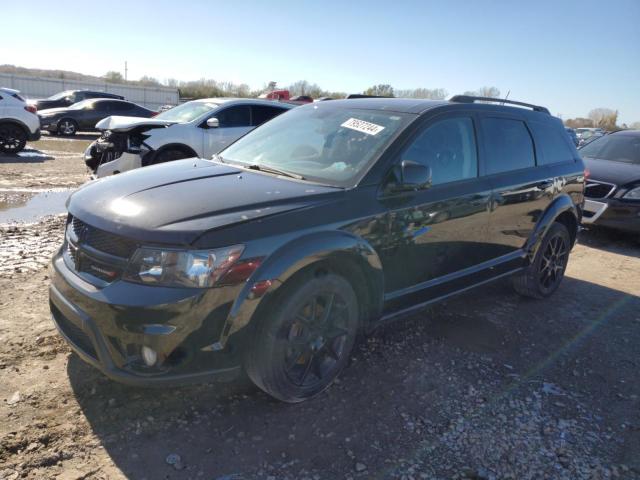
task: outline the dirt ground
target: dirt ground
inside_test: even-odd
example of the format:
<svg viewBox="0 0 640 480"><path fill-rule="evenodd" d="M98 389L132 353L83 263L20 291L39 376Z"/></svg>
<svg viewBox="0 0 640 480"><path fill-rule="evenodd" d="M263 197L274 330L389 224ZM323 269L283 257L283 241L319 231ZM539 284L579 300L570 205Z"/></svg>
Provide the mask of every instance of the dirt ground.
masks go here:
<svg viewBox="0 0 640 480"><path fill-rule="evenodd" d="M204 479L208 480L397 478L404 479L640 479L640 244L633 238L601 231L583 231L571 257L566 278L557 293L547 301L525 300L514 294L505 280L469 292L405 320L379 330L359 343L345 372L333 387L316 399L300 405L286 405L272 400L243 378L235 382L167 390L136 389L113 383L72 354L56 333L48 314L48 259L62 238L63 216L47 216L34 223L0 225L0 479ZM77 187L88 178L80 155L90 137L72 140L46 139L31 145L33 155L0 159L0 199L0 212L22 204L42 189Z"/></svg>

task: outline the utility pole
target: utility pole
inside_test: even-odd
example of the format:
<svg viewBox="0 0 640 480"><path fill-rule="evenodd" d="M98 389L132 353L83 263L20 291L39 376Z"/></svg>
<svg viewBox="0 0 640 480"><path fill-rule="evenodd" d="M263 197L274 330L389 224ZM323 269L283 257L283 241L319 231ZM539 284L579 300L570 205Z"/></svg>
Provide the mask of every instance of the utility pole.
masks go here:
<svg viewBox="0 0 640 480"><path fill-rule="evenodd" d="M125 74L124 77L125 81L127 81L128 73L128 65L126 59L125 61L125 66L124 70Z"/></svg>

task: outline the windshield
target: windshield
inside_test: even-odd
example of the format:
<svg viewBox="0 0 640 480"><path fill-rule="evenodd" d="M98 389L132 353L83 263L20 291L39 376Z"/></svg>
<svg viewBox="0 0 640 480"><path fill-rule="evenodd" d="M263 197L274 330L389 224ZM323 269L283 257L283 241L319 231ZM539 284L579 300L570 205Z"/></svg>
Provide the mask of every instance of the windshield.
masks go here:
<svg viewBox="0 0 640 480"><path fill-rule="evenodd" d="M601 137L586 145L579 150L580 153L583 158L595 158L620 162L640 164L640 135L626 135L609 135Z"/></svg>
<svg viewBox="0 0 640 480"><path fill-rule="evenodd" d="M328 104L320 105L315 104L296 108L271 120L240 139L221 153L223 160L228 162L269 167L300 175L307 179L333 185L346 186L353 184L390 142L415 116L409 114L350 108L337 108Z"/></svg>
<svg viewBox="0 0 640 480"><path fill-rule="evenodd" d="M155 118L170 121L175 121L181 123L189 122L218 107L218 105L210 102L200 102L197 101L193 102L188 102L158 114Z"/></svg>
<svg viewBox="0 0 640 480"><path fill-rule="evenodd" d="M72 95L73 91L64 91L59 93L58 93L51 96L46 99L48 100L58 100L66 97Z"/></svg>

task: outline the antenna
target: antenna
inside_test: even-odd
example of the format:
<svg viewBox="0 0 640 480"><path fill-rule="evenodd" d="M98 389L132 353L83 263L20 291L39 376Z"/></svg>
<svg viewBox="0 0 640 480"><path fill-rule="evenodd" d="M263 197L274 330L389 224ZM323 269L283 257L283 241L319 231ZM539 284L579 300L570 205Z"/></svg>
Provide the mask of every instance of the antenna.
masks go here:
<svg viewBox="0 0 640 480"><path fill-rule="evenodd" d="M128 73L128 65L126 59L125 61L125 66L124 70L125 74L124 77L125 81L127 81Z"/></svg>
<svg viewBox="0 0 640 480"><path fill-rule="evenodd" d="M505 97L504 98L505 102L508 98L510 93L510 91L509 89ZM504 101L503 100L502 105L504 105Z"/></svg>

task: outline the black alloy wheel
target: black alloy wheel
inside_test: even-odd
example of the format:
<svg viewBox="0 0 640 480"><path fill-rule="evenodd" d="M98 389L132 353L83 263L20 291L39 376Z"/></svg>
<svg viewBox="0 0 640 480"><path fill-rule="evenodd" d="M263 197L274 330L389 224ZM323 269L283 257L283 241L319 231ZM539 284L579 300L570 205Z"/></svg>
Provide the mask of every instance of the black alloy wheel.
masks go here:
<svg viewBox="0 0 640 480"><path fill-rule="evenodd" d="M334 274L326 274L319 277L305 278L284 286L267 317L259 325L252 343L249 347L245 364L248 375L261 389L280 400L293 403L302 401L317 395L328 387L346 365L355 341L358 324L358 306L356 294L347 279Z"/></svg>
<svg viewBox="0 0 640 480"><path fill-rule="evenodd" d="M525 270L513 277L513 286L518 293L524 296L541 299L550 296L559 286L563 278L568 262L571 245L571 239L567 227L562 223L554 222L543 239L533 261Z"/></svg>
<svg viewBox="0 0 640 480"><path fill-rule="evenodd" d="M15 154L23 150L27 142L27 133L24 129L17 125L9 124L0 125L0 152L11 154Z"/></svg>

